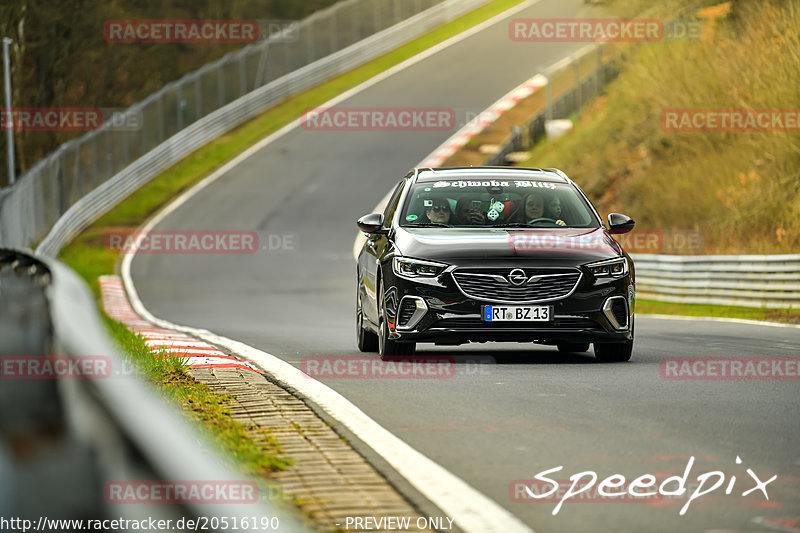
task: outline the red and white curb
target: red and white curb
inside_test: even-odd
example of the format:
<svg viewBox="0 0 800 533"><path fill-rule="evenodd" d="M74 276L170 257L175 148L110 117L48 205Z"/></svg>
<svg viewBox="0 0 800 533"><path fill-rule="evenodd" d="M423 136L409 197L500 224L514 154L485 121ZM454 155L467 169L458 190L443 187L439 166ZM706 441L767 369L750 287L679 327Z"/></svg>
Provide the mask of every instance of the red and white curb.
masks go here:
<svg viewBox="0 0 800 533"><path fill-rule="evenodd" d="M419 167L437 167L441 165L450 157L464 146L474 137L492 124L506 112L514 107L522 100L528 97L543 87L547 85L548 81L546 77L541 74L537 74L513 89L484 111L474 118L446 141L423 161Z"/></svg>
<svg viewBox="0 0 800 533"><path fill-rule="evenodd" d="M99 278L103 304L107 315L127 326L130 330L143 336L149 349L155 354L167 351L173 356L182 358L188 368L235 368L260 373L265 373L249 362L223 352L211 345L187 334L159 327L140 317L130 305L121 278L117 276L107 275Z"/></svg>

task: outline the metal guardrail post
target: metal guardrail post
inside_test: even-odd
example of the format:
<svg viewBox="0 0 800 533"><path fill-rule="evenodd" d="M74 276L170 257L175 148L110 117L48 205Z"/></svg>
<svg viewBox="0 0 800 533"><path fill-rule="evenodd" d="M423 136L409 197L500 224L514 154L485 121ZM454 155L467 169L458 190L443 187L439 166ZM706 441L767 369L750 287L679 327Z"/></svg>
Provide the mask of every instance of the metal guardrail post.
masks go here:
<svg viewBox="0 0 800 533"><path fill-rule="evenodd" d="M546 80L545 91L546 105L545 116L545 120L549 121L553 119L553 108L552 110L553 103L552 82L552 73L548 71L545 75Z"/></svg>
<svg viewBox="0 0 800 533"><path fill-rule="evenodd" d="M9 112L8 117L9 122L6 131L7 162L8 184L10 186L14 185L15 181L14 137L13 117L13 113ZM4 81L5 93L5 106L8 111L12 110L11 99L10 63L9 54L9 45L14 41L6 36L2 38L3 49Z"/></svg>
<svg viewBox="0 0 800 533"><path fill-rule="evenodd" d="M200 83L200 75L197 75L194 80L195 90L195 108L196 116L195 120L198 120L204 116L202 104L202 93Z"/></svg>
<svg viewBox="0 0 800 533"><path fill-rule="evenodd" d="M603 61L603 55L604 51L602 46L598 46L597 51L597 64L595 72L596 72L598 85L596 91L597 95L604 93L605 81L605 71Z"/></svg>

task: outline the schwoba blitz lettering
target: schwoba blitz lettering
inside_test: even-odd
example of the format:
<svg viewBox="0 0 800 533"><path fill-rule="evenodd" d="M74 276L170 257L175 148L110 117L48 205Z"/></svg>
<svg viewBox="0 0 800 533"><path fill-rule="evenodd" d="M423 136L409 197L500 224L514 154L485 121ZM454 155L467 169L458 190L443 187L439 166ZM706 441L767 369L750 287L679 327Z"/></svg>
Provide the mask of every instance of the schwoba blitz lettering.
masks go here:
<svg viewBox="0 0 800 533"><path fill-rule="evenodd" d="M682 476L670 476L659 483L653 474L645 474L629 482L623 475L615 474L600 480L597 491L601 497L611 498L625 496L645 498L657 495L679 497L687 493L687 482L690 478L690 474L696 457L691 456ZM697 483L692 493L679 512L681 516L686 513L692 502L722 487L728 477L721 471L709 471L696 476ZM556 516L566 501L592 488L598 481L598 475L593 471L583 471L569 477L571 484L551 513ZM547 499L560 490L559 482L546 476L562 470L563 465L554 468L542 471L534 476L535 480L549 484L551 488L537 493L525 485L525 490L532 499ZM759 490L768 501L767 485L777 479L777 474L764 481L751 469L747 467L746 472L750 477L745 480L754 483L740 493L743 498ZM731 475L723 492L727 495L731 495L736 487L738 491L742 486L737 484L737 476ZM737 455L735 464L742 464L742 460Z"/></svg>

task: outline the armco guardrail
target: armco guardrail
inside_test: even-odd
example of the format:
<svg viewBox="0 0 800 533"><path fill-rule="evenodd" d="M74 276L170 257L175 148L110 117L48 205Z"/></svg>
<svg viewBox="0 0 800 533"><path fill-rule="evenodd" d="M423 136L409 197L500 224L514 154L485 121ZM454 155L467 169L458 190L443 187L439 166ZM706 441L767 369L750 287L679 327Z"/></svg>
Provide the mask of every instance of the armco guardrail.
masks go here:
<svg viewBox="0 0 800 533"><path fill-rule="evenodd" d="M680 256L645 254L633 254L636 270L637 297L672 302L727 305L774 308L800 308L800 255L722 255Z"/></svg>
<svg viewBox="0 0 800 533"><path fill-rule="evenodd" d="M354 68L487 2L483 0L344 0L299 22L290 43L281 35L250 45L172 83L126 111L143 119L139 130L115 130L108 124L64 145L31 168L12 187L0 192L0 246L26 248L42 240L36 251L51 256L83 228L130 193L197 148L262 112L281 100Z"/></svg>
<svg viewBox="0 0 800 533"><path fill-rule="evenodd" d="M173 519L171 531L194 529L174 526L180 518L208 517L210 531L230 531L234 519L242 529L263 529L251 525L254 517L276 518L281 527L269 529L289 532L310 530L292 511L257 491L246 501L206 491L188 496L193 499L166 505L157 497L143 498L141 489L134 488L136 503L118 503L106 488L138 481L154 484L145 493L174 481L201 487L254 486L222 458L209 450L205 438L133 373L106 334L93 299L85 284L66 266L54 260L14 250L0 249L0 434L0 518L30 519L35 526L40 519ZM77 368L108 369L107 373L72 374L56 380L43 364L48 358L56 369L55 356ZM87 527L40 524L38 530L78 531ZM115 530L148 529L152 527L116 526ZM163 491L160 498L170 499Z"/></svg>

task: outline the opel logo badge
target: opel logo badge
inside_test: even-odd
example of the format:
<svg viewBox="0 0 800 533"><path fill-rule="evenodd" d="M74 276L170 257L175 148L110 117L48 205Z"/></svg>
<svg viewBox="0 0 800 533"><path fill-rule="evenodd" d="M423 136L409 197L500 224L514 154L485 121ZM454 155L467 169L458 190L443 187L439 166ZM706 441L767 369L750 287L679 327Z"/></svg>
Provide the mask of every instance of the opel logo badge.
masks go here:
<svg viewBox="0 0 800 533"><path fill-rule="evenodd" d="M515 286L519 286L523 284L527 281L527 277L525 273L522 269L513 269L508 276L508 280L511 284Z"/></svg>

